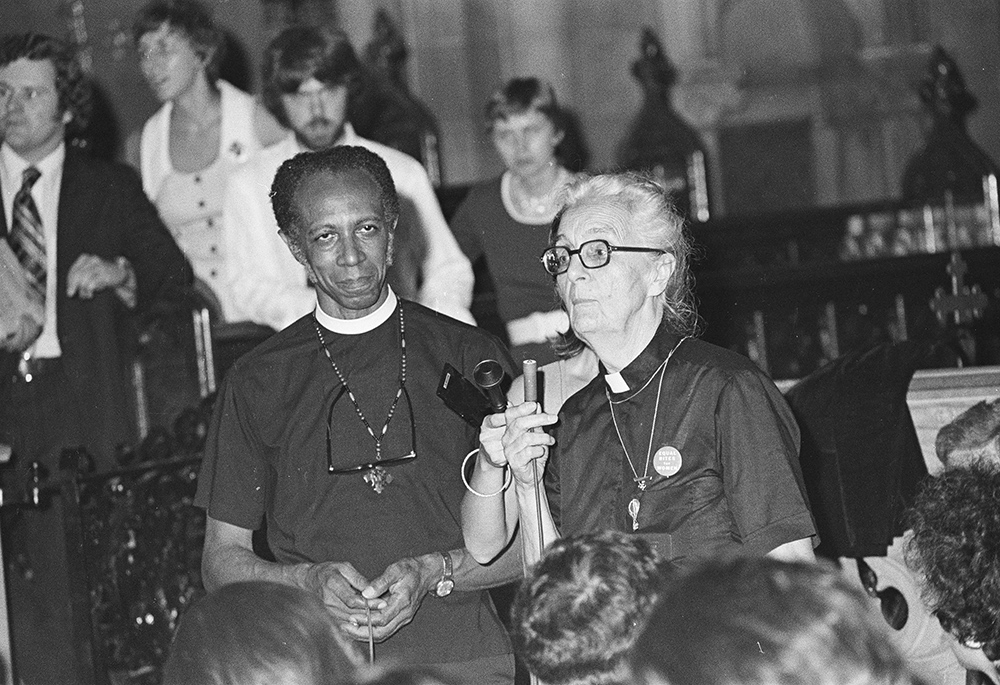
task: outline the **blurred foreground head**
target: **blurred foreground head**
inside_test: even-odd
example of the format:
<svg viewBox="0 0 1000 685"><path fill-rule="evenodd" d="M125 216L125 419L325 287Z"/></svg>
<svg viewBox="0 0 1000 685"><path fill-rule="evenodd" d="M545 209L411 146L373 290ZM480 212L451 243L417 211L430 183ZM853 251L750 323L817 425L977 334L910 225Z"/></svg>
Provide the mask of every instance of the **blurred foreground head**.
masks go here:
<svg viewBox="0 0 1000 685"><path fill-rule="evenodd" d="M332 616L318 596L295 587L263 581L250 581L226 585L196 602L183 615L164 669L163 685L263 685L274 683L289 685L320 685L351 682L362 661L352 644L342 636Z"/></svg>
<svg viewBox="0 0 1000 685"><path fill-rule="evenodd" d="M628 682L627 656L655 603L662 581L660 560L646 541L637 536L610 531L567 537L554 542L522 583L512 609L513 639L516 651L531 672L547 685L605 685Z"/></svg>
<svg viewBox="0 0 1000 685"><path fill-rule="evenodd" d="M884 619L872 609L869 602L842 578L839 571L828 565L784 562L765 558L709 562L667 586L636 647L631 661L637 682L646 685L909 685L916 681L889 639Z"/></svg>
<svg viewBox="0 0 1000 685"><path fill-rule="evenodd" d="M1000 466L1000 398L990 402L983 401L974 405L939 430L936 437L935 448L938 457L946 467L963 466L979 460L989 460Z"/></svg>

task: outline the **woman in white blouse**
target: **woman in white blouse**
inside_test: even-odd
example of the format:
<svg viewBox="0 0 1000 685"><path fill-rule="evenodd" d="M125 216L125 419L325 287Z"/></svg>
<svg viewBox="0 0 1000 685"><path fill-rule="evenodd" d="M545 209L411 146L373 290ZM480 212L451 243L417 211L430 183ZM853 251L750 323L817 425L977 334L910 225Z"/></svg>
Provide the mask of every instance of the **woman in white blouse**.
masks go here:
<svg viewBox="0 0 1000 685"><path fill-rule="evenodd" d="M128 142L128 157L141 171L144 189L193 266L199 289L225 318L231 308L226 290L221 238L221 208L226 181L231 171L261 148L283 139L288 133L255 98L218 77L224 48L224 34L215 26L207 9L195 0L154 0L139 13L132 28L143 74L162 106Z"/></svg>

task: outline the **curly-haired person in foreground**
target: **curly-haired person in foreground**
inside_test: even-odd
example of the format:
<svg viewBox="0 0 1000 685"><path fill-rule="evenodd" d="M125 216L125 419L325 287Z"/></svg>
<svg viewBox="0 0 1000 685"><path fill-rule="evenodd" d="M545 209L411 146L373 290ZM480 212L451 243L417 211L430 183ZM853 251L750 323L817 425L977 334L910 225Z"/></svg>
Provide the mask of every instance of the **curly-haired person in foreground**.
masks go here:
<svg viewBox="0 0 1000 685"><path fill-rule="evenodd" d="M769 557L710 561L667 585L632 653L631 663L638 685L905 685L917 682L890 640L886 624L860 592L849 586L839 571L824 563L783 562Z"/></svg>
<svg viewBox="0 0 1000 685"><path fill-rule="evenodd" d="M978 461L962 467L947 469L938 476L927 481L915 499L909 514L913 535L908 547L908 563L923 576L924 598L929 608L955 640L953 648L960 662L968 669L982 672L995 683L1000 683L997 664L1000 659L1000 466L986 461Z"/></svg>
<svg viewBox="0 0 1000 685"><path fill-rule="evenodd" d="M662 574L660 559L647 542L637 536L610 531L572 536L555 541L520 586L512 609L513 639L516 651L531 672L547 685L608 685L628 682L627 655L642 629L658 597Z"/></svg>

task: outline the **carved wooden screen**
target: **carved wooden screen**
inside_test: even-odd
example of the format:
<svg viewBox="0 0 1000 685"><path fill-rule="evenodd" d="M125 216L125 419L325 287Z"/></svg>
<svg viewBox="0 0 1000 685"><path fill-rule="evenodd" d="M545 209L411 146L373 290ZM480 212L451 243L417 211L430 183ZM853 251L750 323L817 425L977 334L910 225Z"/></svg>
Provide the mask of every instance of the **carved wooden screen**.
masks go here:
<svg viewBox="0 0 1000 685"><path fill-rule="evenodd" d="M90 639L96 682L151 684L160 682L161 670L180 616L191 602L203 593L200 570L205 518L204 511L193 506L200 458L180 457L66 481L61 488L66 507L67 539L77 538L79 545L70 545L69 573L78 577L72 586L75 619L80 622L79 614L89 610Z"/></svg>

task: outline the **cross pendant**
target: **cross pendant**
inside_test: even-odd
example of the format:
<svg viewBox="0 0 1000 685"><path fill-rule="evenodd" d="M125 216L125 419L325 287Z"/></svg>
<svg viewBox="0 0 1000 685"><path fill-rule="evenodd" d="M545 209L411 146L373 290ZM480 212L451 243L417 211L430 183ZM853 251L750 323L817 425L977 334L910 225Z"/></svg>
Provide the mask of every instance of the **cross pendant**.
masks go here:
<svg viewBox="0 0 1000 685"><path fill-rule="evenodd" d="M376 466L370 470L363 478L372 488L376 494L381 494L386 486L392 482L393 476L382 467Z"/></svg>

